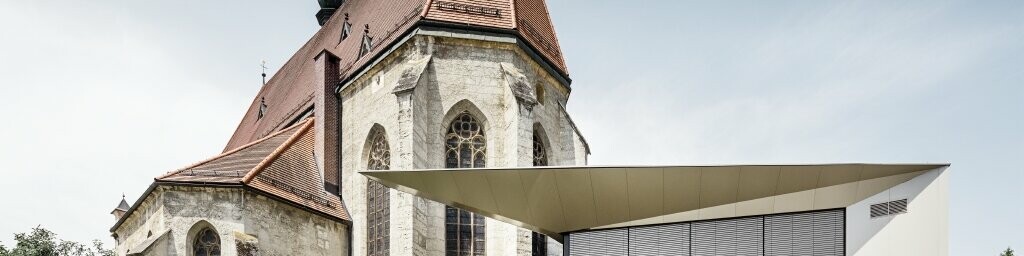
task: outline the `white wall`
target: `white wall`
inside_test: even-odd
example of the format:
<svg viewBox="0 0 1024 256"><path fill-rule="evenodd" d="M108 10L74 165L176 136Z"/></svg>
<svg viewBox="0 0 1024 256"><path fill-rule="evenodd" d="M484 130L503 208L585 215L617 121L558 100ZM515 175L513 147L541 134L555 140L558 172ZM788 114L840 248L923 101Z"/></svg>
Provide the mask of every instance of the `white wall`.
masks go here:
<svg viewBox="0 0 1024 256"><path fill-rule="evenodd" d="M908 181L869 197L848 207L846 215L847 236L846 255L918 255L941 256L948 255L948 178L946 167L924 172L924 173ZM870 218L869 205L908 198L908 209L906 213L878 218Z"/></svg>

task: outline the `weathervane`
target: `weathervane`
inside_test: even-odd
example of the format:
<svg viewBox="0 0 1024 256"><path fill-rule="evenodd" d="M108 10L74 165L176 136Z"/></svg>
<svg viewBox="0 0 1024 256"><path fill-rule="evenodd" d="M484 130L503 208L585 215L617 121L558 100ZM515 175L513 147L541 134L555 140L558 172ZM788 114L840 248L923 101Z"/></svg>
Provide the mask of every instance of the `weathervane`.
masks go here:
<svg viewBox="0 0 1024 256"><path fill-rule="evenodd" d="M267 84L266 83L266 72L267 68L266 63L268 63L264 60L261 60L261 65L260 65L262 69L262 74L261 74L263 81L263 85Z"/></svg>

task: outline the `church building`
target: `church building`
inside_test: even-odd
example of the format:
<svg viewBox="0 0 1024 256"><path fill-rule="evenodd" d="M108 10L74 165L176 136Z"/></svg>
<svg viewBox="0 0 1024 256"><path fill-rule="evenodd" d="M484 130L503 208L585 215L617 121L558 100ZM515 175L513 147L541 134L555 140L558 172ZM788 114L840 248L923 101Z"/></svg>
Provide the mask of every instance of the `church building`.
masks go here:
<svg viewBox="0 0 1024 256"><path fill-rule="evenodd" d="M930 253L910 255L944 255L946 228L946 164L899 164L587 167L589 145L566 110L572 83L544 0L319 0L321 9L314 15L322 28L260 89L221 154L156 177L143 195L131 205L124 201L113 212L116 222L111 229L118 255L570 255L860 255L928 248ZM897 246L887 241L908 235L916 236Z"/></svg>

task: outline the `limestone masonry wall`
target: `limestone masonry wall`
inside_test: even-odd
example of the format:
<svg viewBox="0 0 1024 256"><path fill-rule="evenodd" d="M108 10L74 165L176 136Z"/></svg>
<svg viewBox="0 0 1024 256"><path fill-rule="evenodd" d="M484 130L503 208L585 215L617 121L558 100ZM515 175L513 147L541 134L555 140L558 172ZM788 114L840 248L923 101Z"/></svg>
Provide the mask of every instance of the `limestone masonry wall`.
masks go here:
<svg viewBox="0 0 1024 256"><path fill-rule="evenodd" d="M353 218L353 253L360 256L366 254L366 192L367 178L356 172L366 169L367 140L372 127L378 126L385 130L391 151L391 170L444 168L444 134L453 118L464 111L471 112L483 125L487 143L487 167L532 166L532 135L535 127L542 127L552 165L576 165L585 163L586 152L563 107L567 100L568 90L516 45L514 39L493 37L488 40L479 40L486 37L432 31L419 31L362 75L345 86L341 93L342 129L342 181L343 199ZM442 204L392 190L390 216L390 255L444 255L444 208ZM530 255L530 232L500 221L487 219L487 255ZM544 95L539 103L524 101L521 94L514 93L502 63L525 76L532 90L541 85ZM560 245L550 240L550 255L561 255ZM430 60L424 69L419 69L423 60Z"/></svg>
<svg viewBox="0 0 1024 256"><path fill-rule="evenodd" d="M259 255L348 255L347 231L344 224L272 199L237 188L224 188L177 186L158 186L126 221L115 232L120 239L115 249L119 255L124 255L147 239L149 235L159 235L169 230L164 239L158 240L146 255L189 255L190 239L203 227L213 228L219 234L222 255L240 255L235 243L256 245Z"/></svg>

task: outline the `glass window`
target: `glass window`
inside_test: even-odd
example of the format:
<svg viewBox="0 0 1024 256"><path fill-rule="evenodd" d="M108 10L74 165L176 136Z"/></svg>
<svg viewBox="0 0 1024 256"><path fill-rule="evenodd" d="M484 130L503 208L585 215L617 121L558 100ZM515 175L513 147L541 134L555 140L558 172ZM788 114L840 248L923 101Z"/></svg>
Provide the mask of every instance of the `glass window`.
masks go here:
<svg viewBox="0 0 1024 256"><path fill-rule="evenodd" d="M205 228L197 234L193 243L193 255L198 256L220 256L220 240L218 234L213 229Z"/></svg>
<svg viewBox="0 0 1024 256"><path fill-rule="evenodd" d="M389 223L390 214L389 207L389 189L378 182L373 181L369 181L367 188L367 255L372 256L384 256L388 255ZM372 170L388 170L390 165L390 152L385 133L382 129L373 129L369 138L368 158L367 169Z"/></svg>
<svg viewBox="0 0 1024 256"><path fill-rule="evenodd" d="M548 164L547 150L541 137L542 136L537 130L540 126L535 126L533 134L533 166L547 166ZM542 256L547 254L547 241L546 236L537 232L532 232L532 256Z"/></svg>
<svg viewBox="0 0 1024 256"><path fill-rule="evenodd" d="M446 149L445 158L446 168L481 168L486 166L486 140L483 132L483 128L475 118L467 112L463 112L452 121L446 133ZM485 255L485 225L483 216L462 209L446 206L445 230L446 228L446 255L452 256L473 255Z"/></svg>

